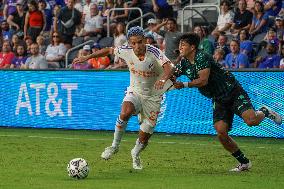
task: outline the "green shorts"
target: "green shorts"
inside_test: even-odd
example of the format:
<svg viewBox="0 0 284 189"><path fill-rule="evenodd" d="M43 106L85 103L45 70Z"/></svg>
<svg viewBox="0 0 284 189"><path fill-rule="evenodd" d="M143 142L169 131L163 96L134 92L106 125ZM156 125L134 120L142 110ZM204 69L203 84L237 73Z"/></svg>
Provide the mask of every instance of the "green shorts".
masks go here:
<svg viewBox="0 0 284 189"><path fill-rule="evenodd" d="M237 85L231 92L228 96L217 100L213 100L213 120L214 124L219 121L223 121L227 123L230 129L232 125L233 121L234 115L235 114L241 117L242 113L250 109L254 110L254 108L247 93L246 92L240 85Z"/></svg>

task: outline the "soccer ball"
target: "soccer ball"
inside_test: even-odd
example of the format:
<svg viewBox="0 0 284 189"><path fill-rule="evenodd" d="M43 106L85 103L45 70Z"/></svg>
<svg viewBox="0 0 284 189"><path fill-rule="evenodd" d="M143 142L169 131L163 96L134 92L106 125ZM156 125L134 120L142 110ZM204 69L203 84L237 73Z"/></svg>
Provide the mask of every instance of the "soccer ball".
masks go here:
<svg viewBox="0 0 284 189"><path fill-rule="evenodd" d="M67 168L68 175L73 178L82 179L86 178L88 175L89 171L89 167L87 161L82 158L76 158L74 159L73 159L68 163Z"/></svg>

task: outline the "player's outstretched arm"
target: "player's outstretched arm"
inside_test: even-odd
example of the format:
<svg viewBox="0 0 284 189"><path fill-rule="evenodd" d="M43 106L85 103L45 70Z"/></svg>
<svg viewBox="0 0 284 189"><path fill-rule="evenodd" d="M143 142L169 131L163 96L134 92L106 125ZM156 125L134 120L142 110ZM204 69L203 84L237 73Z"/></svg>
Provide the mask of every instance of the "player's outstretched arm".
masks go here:
<svg viewBox="0 0 284 189"><path fill-rule="evenodd" d="M176 89L187 88L187 87L192 88L190 87L195 87L199 88L204 86L208 84L208 81L210 73L210 68L206 68L206 69L201 70L198 72L199 78L197 79L195 79L190 82L176 82L174 85Z"/></svg>
<svg viewBox="0 0 284 189"><path fill-rule="evenodd" d="M89 55L80 57L74 59L73 63L75 64L77 63L81 63L86 61L92 58L94 58L103 57L108 55L113 54L113 50L115 50L111 47L106 47L108 48L104 48L93 53Z"/></svg>
<svg viewBox="0 0 284 189"><path fill-rule="evenodd" d="M156 89L159 90L163 88L166 81L170 78L171 78L172 74L173 66L173 64L169 61L163 64L163 68L164 72L161 78L159 79L161 80L156 81L155 86Z"/></svg>

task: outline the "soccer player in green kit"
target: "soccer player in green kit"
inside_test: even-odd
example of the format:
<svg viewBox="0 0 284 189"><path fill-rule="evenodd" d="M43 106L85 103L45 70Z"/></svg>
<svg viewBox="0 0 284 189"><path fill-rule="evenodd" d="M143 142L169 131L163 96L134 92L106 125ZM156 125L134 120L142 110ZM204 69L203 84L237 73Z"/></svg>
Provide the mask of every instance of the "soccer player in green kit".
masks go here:
<svg viewBox="0 0 284 189"><path fill-rule="evenodd" d="M217 132L217 136L224 148L228 151L238 160L239 164L234 168L229 171L238 172L248 170L250 169L252 165L250 160L245 156L236 143L228 134L228 132L232 125L234 114L240 116L248 126L258 126L266 116L280 126L282 123L282 117L277 113L273 111L266 106L261 107L258 111L255 111L248 95L240 84L230 72L223 69L219 64L215 62L212 56L198 49L200 39L195 33L186 33L181 36L179 46L180 56L182 59L176 65L176 69L174 73L176 77L183 75L187 76L192 81L188 82L176 82L174 87L178 89L185 88L197 87L201 94L213 100L213 120L215 129Z"/></svg>

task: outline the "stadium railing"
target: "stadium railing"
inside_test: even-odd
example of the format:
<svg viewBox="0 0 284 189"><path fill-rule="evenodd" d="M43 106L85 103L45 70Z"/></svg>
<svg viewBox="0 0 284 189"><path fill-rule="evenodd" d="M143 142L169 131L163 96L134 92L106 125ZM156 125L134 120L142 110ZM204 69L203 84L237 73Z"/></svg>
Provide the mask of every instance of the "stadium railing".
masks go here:
<svg viewBox="0 0 284 189"><path fill-rule="evenodd" d="M137 7L132 7L134 8L112 8L110 9L108 14L107 17L107 37L110 37L110 16L112 11L127 10L138 10L140 14L142 16L143 14L142 9L141 9ZM141 17L140 20L140 26L143 27L143 18Z"/></svg>
<svg viewBox="0 0 284 189"><path fill-rule="evenodd" d="M203 14L202 14L198 11L195 9L203 9L207 10L209 8L216 8L218 16L220 13L220 7L218 5L208 4L202 4L200 5L190 5L186 6L182 9L181 18L181 31L183 34L184 30L185 12L186 11L191 11L190 17L189 18L190 24L189 24L191 28L193 27L192 22L192 18L197 14L202 17L206 22L207 18L204 17ZM197 13L194 16L193 12ZM209 23L208 20L207 22Z"/></svg>
<svg viewBox="0 0 284 189"><path fill-rule="evenodd" d="M89 40L85 42L69 49L66 53L65 60L65 68L67 68L69 63L69 59L70 53L71 53L83 47L84 45L91 44L91 45L94 44L95 41L93 40Z"/></svg>
<svg viewBox="0 0 284 189"><path fill-rule="evenodd" d="M140 17L134 19L128 22L126 26L126 30L127 32L130 25L131 24L137 22L137 21L146 17L148 18L150 16L154 18L155 20L157 18L155 14L150 12L145 14L144 14ZM143 28L143 25L142 26Z"/></svg>

